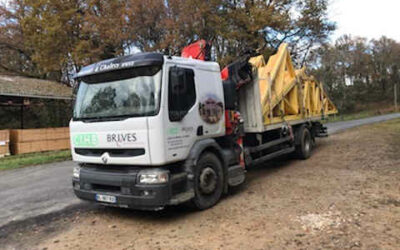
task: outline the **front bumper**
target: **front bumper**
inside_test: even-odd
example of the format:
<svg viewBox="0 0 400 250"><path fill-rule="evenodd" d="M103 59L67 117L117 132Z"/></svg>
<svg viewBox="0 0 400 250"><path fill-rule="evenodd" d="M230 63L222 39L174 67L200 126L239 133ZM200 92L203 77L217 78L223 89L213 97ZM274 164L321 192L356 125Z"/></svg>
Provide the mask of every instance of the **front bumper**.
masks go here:
<svg viewBox="0 0 400 250"><path fill-rule="evenodd" d="M96 167L85 167L81 168L79 179L73 178L72 182L75 195L81 199L101 203L105 205L130 208L148 210L155 210L160 209L168 205L173 205L181 203L191 199L194 195L193 190L187 188L187 173L179 173L171 174L168 182L164 184L141 184L137 183L138 172L143 168L120 167L120 168L105 169L105 167L98 166ZM116 198L116 203L99 202L96 198L97 194L112 196Z"/></svg>

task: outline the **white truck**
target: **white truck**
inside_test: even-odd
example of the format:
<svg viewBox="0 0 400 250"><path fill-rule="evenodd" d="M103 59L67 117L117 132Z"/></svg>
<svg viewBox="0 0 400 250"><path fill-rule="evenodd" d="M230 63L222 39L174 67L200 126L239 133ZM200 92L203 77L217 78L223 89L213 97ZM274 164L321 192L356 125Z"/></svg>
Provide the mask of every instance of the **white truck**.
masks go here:
<svg viewBox="0 0 400 250"><path fill-rule="evenodd" d="M296 153L301 159L309 158L315 137L326 135L326 131L319 121L323 116L308 117L275 123L271 126L262 126L258 129L247 128L256 121L242 120L253 116L246 113L245 106L256 105L255 110L263 109L259 100L243 100L247 94L240 94L241 89L257 89L261 80L257 77L256 69L250 72L248 60L243 60L226 68L222 78L218 63L188 58L167 56L156 53L141 53L103 61L83 68L75 77L79 83L73 117L70 124L72 158L77 164L73 171L72 185L76 196L82 199L113 206L149 210L158 210L167 206L190 202L200 209L210 208L218 202L223 194L228 192L230 187L237 186L244 182L246 169L252 165L261 163L283 154Z"/></svg>

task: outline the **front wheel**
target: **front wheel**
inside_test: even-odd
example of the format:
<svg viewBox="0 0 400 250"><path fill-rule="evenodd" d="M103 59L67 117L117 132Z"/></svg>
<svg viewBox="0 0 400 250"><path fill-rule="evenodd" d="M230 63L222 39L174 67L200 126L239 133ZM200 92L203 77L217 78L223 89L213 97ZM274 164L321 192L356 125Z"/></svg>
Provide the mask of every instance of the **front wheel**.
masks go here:
<svg viewBox="0 0 400 250"><path fill-rule="evenodd" d="M212 153L207 152L200 156L200 157L194 171L194 186L195 196L192 201L195 207L201 210L209 208L217 204L221 197L223 192L223 186L224 180L222 163L216 155Z"/></svg>

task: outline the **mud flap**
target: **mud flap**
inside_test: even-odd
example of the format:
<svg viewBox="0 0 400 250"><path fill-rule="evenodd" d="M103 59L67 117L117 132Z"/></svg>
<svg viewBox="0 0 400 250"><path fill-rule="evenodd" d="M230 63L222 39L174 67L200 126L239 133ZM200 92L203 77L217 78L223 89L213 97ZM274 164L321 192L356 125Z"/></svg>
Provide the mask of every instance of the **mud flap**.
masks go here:
<svg viewBox="0 0 400 250"><path fill-rule="evenodd" d="M230 187L237 186L243 183L245 179L245 172L244 168L240 165L236 165L228 168L228 184Z"/></svg>

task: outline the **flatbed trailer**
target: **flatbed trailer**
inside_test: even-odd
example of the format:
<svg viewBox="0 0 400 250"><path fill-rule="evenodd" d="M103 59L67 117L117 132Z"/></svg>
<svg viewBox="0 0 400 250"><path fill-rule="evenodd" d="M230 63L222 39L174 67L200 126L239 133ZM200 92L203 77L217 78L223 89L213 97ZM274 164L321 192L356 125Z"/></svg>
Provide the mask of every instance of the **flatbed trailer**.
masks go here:
<svg viewBox="0 0 400 250"><path fill-rule="evenodd" d="M239 95L240 111L243 117L244 123L244 131L250 133L258 133L276 129L281 127L286 124L291 125L295 125L303 123L320 121L329 115L336 114L337 110L324 90L323 85L312 77L305 75L305 68L299 70L295 70L287 48L287 44L282 44L276 54L270 57L268 63L265 63L263 56L254 57L250 59L254 72L254 78L253 82L242 87L239 91Z"/></svg>
<svg viewBox="0 0 400 250"><path fill-rule="evenodd" d="M327 130L321 123L328 115L335 114L337 110L324 90L323 85L312 77L305 75L306 68L295 70L286 44L282 44L276 54L270 57L266 64L263 56L254 57L249 59L252 69L252 80L238 89L238 97L239 109L243 122L244 137L243 135L244 160L246 167L259 164L279 156L295 152L301 145L300 135L306 127L311 133L311 148L315 143L315 137L327 137ZM308 158L310 153L297 152L301 158Z"/></svg>

